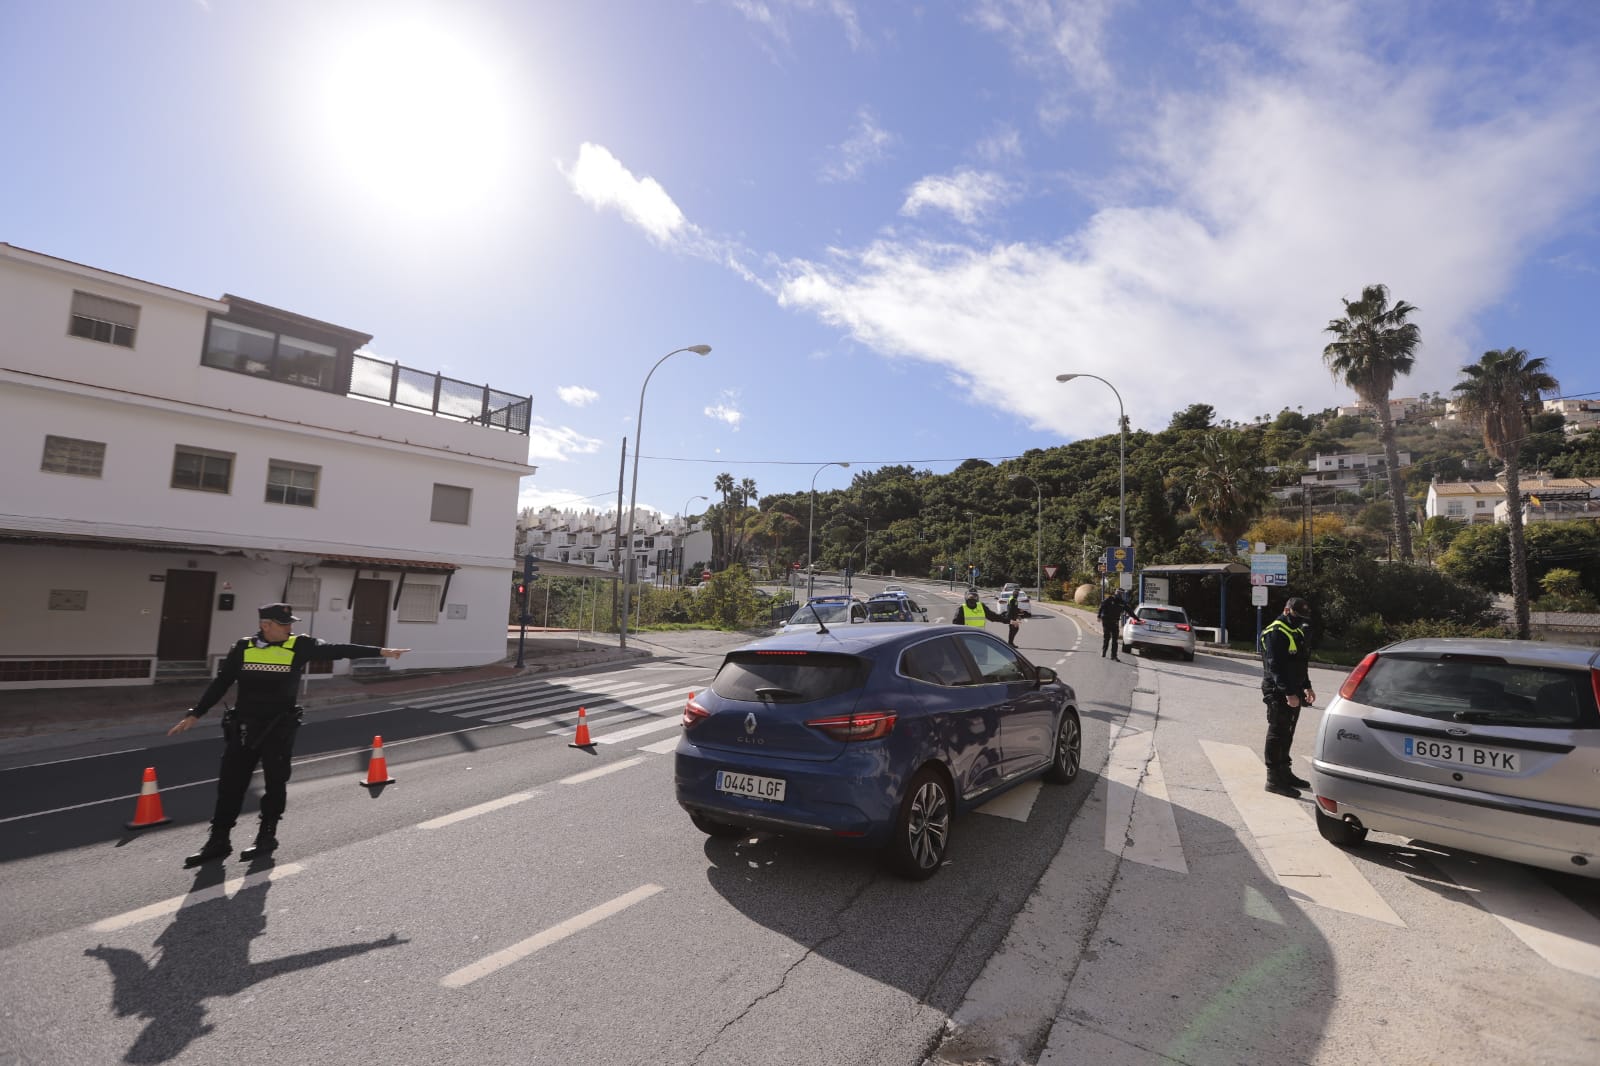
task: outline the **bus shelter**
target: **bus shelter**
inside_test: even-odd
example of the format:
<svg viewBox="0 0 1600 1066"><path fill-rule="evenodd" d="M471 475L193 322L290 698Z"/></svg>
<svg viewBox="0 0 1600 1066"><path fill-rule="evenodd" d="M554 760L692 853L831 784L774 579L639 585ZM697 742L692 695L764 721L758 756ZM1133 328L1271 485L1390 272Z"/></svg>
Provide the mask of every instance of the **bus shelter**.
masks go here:
<svg viewBox="0 0 1600 1066"><path fill-rule="evenodd" d="M1203 634L1211 634L1210 643L1226 645L1228 641L1227 628L1228 591L1230 584L1239 585L1234 579L1241 577L1247 580L1251 570L1248 564L1237 561L1212 563L1170 564L1154 564L1143 567L1139 573L1139 602L1145 602L1148 579L1154 577L1191 585L1207 578L1215 578L1218 588L1216 624L1212 626L1195 624L1197 639ZM1189 608L1195 601L1192 596L1168 594L1168 601L1182 605L1190 612L1192 624L1200 617L1209 617Z"/></svg>

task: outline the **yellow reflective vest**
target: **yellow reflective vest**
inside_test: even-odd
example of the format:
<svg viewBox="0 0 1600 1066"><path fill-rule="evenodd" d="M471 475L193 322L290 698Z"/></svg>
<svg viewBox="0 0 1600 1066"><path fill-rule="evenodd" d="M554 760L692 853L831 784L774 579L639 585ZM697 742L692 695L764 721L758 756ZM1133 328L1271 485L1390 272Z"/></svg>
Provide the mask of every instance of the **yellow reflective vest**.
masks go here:
<svg viewBox="0 0 1600 1066"><path fill-rule="evenodd" d="M963 600L961 606L965 625L979 627L985 627L987 622L987 616L981 601L977 607L968 607Z"/></svg>
<svg viewBox="0 0 1600 1066"><path fill-rule="evenodd" d="M285 674L291 671L294 659L294 646L299 635L293 635L280 644L268 644L261 642L258 638L250 641L243 651L241 672L245 674Z"/></svg>

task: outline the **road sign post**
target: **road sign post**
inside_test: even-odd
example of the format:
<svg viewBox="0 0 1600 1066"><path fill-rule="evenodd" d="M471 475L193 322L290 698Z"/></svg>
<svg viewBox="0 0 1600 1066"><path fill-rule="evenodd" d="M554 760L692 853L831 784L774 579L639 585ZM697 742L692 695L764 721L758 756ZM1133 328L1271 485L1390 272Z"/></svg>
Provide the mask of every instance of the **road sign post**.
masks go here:
<svg viewBox="0 0 1600 1066"><path fill-rule="evenodd" d="M528 602L531 582L539 568L535 562L533 554L525 554L522 578L519 588L519 621L520 625L518 651L515 667L519 669L523 668L526 630L530 618Z"/></svg>

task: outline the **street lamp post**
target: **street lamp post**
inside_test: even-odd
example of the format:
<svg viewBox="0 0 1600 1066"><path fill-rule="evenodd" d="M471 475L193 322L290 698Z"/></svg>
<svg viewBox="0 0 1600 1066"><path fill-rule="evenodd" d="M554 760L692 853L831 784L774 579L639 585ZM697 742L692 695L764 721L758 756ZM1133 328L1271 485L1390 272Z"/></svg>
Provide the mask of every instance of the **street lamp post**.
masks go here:
<svg viewBox="0 0 1600 1066"><path fill-rule="evenodd" d="M1036 532L1036 599L1043 602L1042 589L1043 573L1042 564L1042 486L1033 478L1027 475L1011 475L1011 480L1022 479L1028 480L1034 483L1038 494Z"/></svg>
<svg viewBox="0 0 1600 1066"><path fill-rule="evenodd" d="M814 594L814 567L813 546L815 507L815 480L822 470L835 465L845 468L850 466L849 462L835 461L823 464L814 472L811 487L810 511L808 525L807 560L808 584L808 599Z"/></svg>
<svg viewBox="0 0 1600 1066"><path fill-rule="evenodd" d="M690 503L696 500L708 501L709 497L702 495L696 495L686 499L680 514L684 519L684 535L683 539L685 547L688 533L688 527L687 510ZM676 580L673 585L681 585L681 575L686 559L681 556L678 561Z"/></svg>
<svg viewBox="0 0 1600 1066"><path fill-rule="evenodd" d="M1088 373L1062 373L1055 378L1059 382L1068 382L1076 378L1091 378L1102 382L1111 388L1119 406L1119 547L1127 547L1125 493L1125 447L1126 419L1122 399L1117 389L1106 379L1097 375Z"/></svg>
<svg viewBox="0 0 1600 1066"><path fill-rule="evenodd" d="M632 539L634 527L642 427L645 393L650 379L657 368L671 356L685 352L692 352L705 357L711 350L710 346L702 344L677 349L666 354L658 360L647 374L641 387L639 406L635 427L633 469L625 537L627 555L625 564L621 611L619 618L619 646L625 648L627 640L627 626L631 595L631 584L633 561Z"/></svg>
<svg viewBox="0 0 1600 1066"><path fill-rule="evenodd" d="M974 567L975 535L975 512L967 511L966 515L969 519L969 548L967 562L967 584L975 587L976 583L973 573Z"/></svg>

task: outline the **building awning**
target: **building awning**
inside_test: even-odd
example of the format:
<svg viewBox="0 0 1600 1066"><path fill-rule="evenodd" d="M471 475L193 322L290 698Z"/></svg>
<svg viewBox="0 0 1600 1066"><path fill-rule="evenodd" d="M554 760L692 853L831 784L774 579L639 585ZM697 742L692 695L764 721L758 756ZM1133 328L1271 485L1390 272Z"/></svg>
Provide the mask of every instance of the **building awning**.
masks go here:
<svg viewBox="0 0 1600 1066"><path fill-rule="evenodd" d="M323 565L361 569L370 569L413 572L452 572L460 569L456 564L424 560L398 559L380 557L328 554L322 553L318 555Z"/></svg>
<svg viewBox="0 0 1600 1066"><path fill-rule="evenodd" d="M1177 576L1192 575L1197 576L1220 575L1246 575L1251 572L1249 565L1241 562L1233 561L1225 563L1178 564L1159 564L1140 567L1140 572L1146 575L1156 576L1163 575Z"/></svg>

